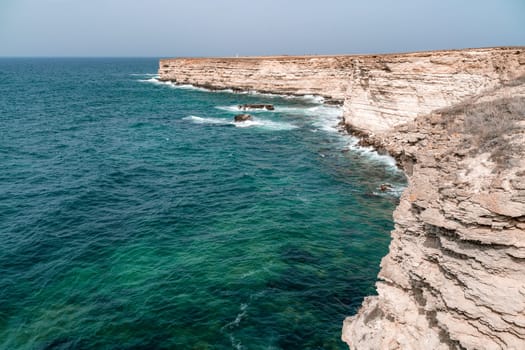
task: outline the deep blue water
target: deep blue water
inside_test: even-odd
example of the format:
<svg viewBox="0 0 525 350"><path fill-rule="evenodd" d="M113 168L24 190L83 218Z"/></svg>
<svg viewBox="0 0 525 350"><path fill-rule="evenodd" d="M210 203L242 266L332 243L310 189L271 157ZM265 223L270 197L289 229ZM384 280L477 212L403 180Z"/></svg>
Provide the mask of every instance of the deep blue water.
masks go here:
<svg viewBox="0 0 525 350"><path fill-rule="evenodd" d="M0 59L0 349L346 349L339 336L343 318L355 312L365 295L372 295L381 257L387 253L392 212L397 200L395 193L378 194L377 187L385 181L401 187L405 179L387 159L351 146L353 140L334 131L339 112L312 99L203 91L153 82L157 59ZM273 103L277 111L254 113L255 120L240 128L230 123L240 103Z"/></svg>

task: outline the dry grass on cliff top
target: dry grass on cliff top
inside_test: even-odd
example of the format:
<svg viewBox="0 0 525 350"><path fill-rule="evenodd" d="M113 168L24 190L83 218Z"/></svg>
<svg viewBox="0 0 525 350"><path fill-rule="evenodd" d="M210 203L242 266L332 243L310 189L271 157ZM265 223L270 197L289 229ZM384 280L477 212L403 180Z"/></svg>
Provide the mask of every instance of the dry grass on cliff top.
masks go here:
<svg viewBox="0 0 525 350"><path fill-rule="evenodd" d="M474 103L464 103L445 110L440 110L449 132L459 132L462 136L462 146L473 156L480 153L490 152L490 159L496 163L500 168L510 168L513 164L513 160L523 154L525 141L524 127L525 117L525 97L505 97L488 102Z"/></svg>

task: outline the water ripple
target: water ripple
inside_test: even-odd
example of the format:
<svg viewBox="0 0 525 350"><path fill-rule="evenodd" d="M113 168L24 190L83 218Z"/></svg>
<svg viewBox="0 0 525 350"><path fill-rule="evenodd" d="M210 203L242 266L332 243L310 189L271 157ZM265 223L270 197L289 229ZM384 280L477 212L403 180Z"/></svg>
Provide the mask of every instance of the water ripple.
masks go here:
<svg viewBox="0 0 525 350"><path fill-rule="evenodd" d="M388 182L401 190L405 181L401 173L370 152L357 149L350 140L333 131L341 111L320 105L318 100L204 91L136 82L153 78L158 61L146 59L21 59L0 61L5 83L0 98L0 155L3 167L0 177L0 349L135 348L346 349L340 338L341 320L356 309L365 295L373 293L379 262L387 250L392 211L400 193L377 193L379 185ZM228 127L234 111L216 106L234 106L246 103L273 103L276 111L255 113L255 121L261 124L245 128ZM187 117L193 115L206 120L201 123Z"/></svg>

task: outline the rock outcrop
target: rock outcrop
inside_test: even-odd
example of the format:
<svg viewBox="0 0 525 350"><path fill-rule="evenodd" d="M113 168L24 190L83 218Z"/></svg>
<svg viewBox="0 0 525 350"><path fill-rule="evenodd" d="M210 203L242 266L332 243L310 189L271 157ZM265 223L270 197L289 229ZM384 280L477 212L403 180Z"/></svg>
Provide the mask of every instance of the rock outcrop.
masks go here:
<svg viewBox="0 0 525 350"><path fill-rule="evenodd" d="M442 51L392 55L191 59L161 60L159 73L161 79L218 89L226 88L288 94L316 94L337 102L344 101L343 123L348 130L363 137L363 144L372 145L395 156L407 175L409 184L394 214L395 226L388 255L382 260L376 296L366 298L358 314L345 320L342 338L354 349L525 349L525 47Z"/></svg>
<svg viewBox="0 0 525 350"><path fill-rule="evenodd" d="M243 122L248 121L253 119L251 115L249 114L239 114L234 117L234 122Z"/></svg>

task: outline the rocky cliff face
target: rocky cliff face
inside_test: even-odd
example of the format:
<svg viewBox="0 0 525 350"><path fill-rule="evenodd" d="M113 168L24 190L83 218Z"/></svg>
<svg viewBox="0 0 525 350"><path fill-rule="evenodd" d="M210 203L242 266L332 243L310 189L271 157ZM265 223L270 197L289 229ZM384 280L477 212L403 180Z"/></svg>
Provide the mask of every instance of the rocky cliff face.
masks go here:
<svg viewBox="0 0 525 350"><path fill-rule="evenodd" d="M494 48L391 55L324 57L298 57L162 60L159 72L161 79L214 88L228 88L290 94L317 94L336 101L344 101L344 123L348 129L364 137L364 143L386 150L396 157L405 170L409 183L394 214L395 224L389 254L382 260L376 296L366 298L358 314L345 320L342 338L354 349L525 349L525 78L525 48Z"/></svg>
<svg viewBox="0 0 525 350"><path fill-rule="evenodd" d="M405 169L409 183L394 214L395 226L388 255L383 259L377 285L378 296L366 298L358 314L345 320L342 338L354 349L525 349L525 78L525 51L521 49L489 49L445 52L430 55L418 54L411 60L398 56L382 62L361 61L355 65L345 104L345 124L365 137L364 143L384 149L396 157Z"/></svg>
<svg viewBox="0 0 525 350"><path fill-rule="evenodd" d="M373 137L368 141L386 148L403 162L410 183L394 213L395 225L388 255L383 259L377 285L378 296L366 298L358 314L345 320L342 339L355 349L525 349L525 83L517 86L506 87L461 105L457 108L416 118L413 122L396 127L389 132ZM485 117L498 118L496 122L487 122Z"/></svg>
<svg viewBox="0 0 525 350"><path fill-rule="evenodd" d="M345 123L355 129L369 134L388 130L392 127L412 120L419 115L427 114L436 109L452 105L472 96L499 86L523 73L525 66L525 55L522 49L502 48L443 51L355 58L352 63L352 70L348 86L344 107Z"/></svg>
<svg viewBox="0 0 525 350"><path fill-rule="evenodd" d="M322 96L331 101L342 104L345 98L349 76L351 72L350 68L353 56L283 56L281 57L251 57L229 58L182 58L161 60L159 71L160 80L171 81L181 84L189 84L214 89L254 90L261 92L296 95L317 95Z"/></svg>

